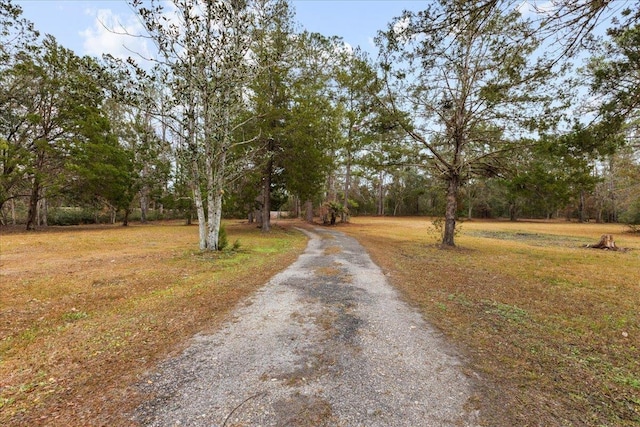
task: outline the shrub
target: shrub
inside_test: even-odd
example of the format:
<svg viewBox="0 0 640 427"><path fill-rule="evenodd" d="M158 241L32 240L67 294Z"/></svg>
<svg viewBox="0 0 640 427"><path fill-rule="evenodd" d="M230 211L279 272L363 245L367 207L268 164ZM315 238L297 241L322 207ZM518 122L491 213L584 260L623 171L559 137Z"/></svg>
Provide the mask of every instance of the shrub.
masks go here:
<svg viewBox="0 0 640 427"><path fill-rule="evenodd" d="M631 204L626 211L621 214L620 218L621 222L625 224L630 228L632 232L640 232L640 198L639 198Z"/></svg>
<svg viewBox="0 0 640 427"><path fill-rule="evenodd" d="M221 251L225 249L228 245L228 239L226 229L224 225L221 225L219 230L218 241L218 250Z"/></svg>
<svg viewBox="0 0 640 427"><path fill-rule="evenodd" d="M95 211L76 207L59 207L48 211L47 221L49 225L62 226L86 224L91 224L96 222L97 218L99 222L101 218L97 217Z"/></svg>

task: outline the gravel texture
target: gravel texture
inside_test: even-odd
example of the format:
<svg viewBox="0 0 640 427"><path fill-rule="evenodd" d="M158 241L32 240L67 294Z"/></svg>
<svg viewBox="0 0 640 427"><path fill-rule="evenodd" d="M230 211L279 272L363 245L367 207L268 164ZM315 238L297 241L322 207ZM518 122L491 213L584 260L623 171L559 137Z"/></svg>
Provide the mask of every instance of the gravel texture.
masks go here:
<svg viewBox="0 0 640 427"><path fill-rule="evenodd" d="M357 241L337 231L317 228L314 232L303 231L310 237L307 249L294 264L276 276L263 288L236 310L230 320L214 335L197 335L190 346L178 357L168 360L141 382L140 388L151 397L131 415L134 421L147 426L427 426L476 426L479 414L475 408L472 382L463 372L461 360L438 333L425 323L416 311L404 303Z"/></svg>

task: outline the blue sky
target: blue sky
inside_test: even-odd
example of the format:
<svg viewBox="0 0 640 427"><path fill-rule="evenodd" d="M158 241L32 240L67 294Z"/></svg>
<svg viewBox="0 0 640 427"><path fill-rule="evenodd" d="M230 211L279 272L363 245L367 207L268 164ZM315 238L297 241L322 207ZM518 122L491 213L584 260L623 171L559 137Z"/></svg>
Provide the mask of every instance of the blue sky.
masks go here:
<svg viewBox="0 0 640 427"><path fill-rule="evenodd" d="M139 25L135 16L125 0L13 0L23 8L23 16L33 22L39 31L53 35L64 46L73 50L80 55L88 54L98 56L104 53L111 53L117 56L127 56L131 54L123 46L137 52L145 51L140 40L125 39L105 30L101 22L110 27L121 25L134 32ZM294 0L292 3L296 11L296 20L302 28L328 36L340 36L352 46L360 46L375 56L376 50L371 43L378 30L385 29L392 18L400 15L404 9L419 10L424 7L428 0L401 1L397 0Z"/></svg>

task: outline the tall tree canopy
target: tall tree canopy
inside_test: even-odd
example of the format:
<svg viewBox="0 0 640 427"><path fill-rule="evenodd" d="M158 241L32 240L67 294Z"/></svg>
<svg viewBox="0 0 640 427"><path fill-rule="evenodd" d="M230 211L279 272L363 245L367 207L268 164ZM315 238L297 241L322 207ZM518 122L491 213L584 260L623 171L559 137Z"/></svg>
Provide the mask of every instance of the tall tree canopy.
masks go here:
<svg viewBox="0 0 640 427"><path fill-rule="evenodd" d="M29 196L27 224L29 230L38 224L38 202L48 197L54 197L65 192L84 176L73 175L87 169L71 167L85 150L95 148L97 144L106 144L117 150L110 137L110 127L102 111L103 93L101 85L101 69L93 59L88 57L81 58L62 46L52 36L47 36L40 45L19 52L10 68L5 69L0 76L0 87L9 94L2 117L2 132L5 143L2 159L2 189L0 205L8 198L14 196L17 186Z"/></svg>
<svg viewBox="0 0 640 427"><path fill-rule="evenodd" d="M230 167L230 156L238 145L242 145L246 141L238 141L236 130L242 123L243 112L246 108L245 100L246 90L256 74L256 64L251 58L251 49L254 45L255 27L260 13L265 13L268 1L225 1L178 0L173 3L170 11L166 10L160 1L151 1L148 8L144 1L136 0L131 3L137 10L150 36L158 47L166 85L171 94L174 107L173 116L184 136L184 146L192 176L192 186L199 220L201 249L217 250L222 211L223 195L231 174L238 171ZM204 195L200 187L204 181L206 190ZM206 196L206 212L203 206Z"/></svg>
<svg viewBox="0 0 640 427"><path fill-rule="evenodd" d="M514 148L517 135L536 130L549 117L544 110L549 108L549 99L541 91L549 77L549 69L532 63L531 56L539 46L539 42L518 10L511 8L511 2L494 2L483 7L473 7L467 1L441 1L416 14L408 12L390 24L389 29L377 39L381 49L382 64L389 86L389 100L382 100L392 114L406 113L413 121L399 120L400 125L415 143L432 157L434 165L447 185L447 200L443 245L453 246L459 189L470 176L493 176L499 170L502 157L505 152Z"/></svg>
<svg viewBox="0 0 640 427"><path fill-rule="evenodd" d="M104 59L107 68L92 58L79 57L50 37L42 38L10 0L0 0L0 211L3 221L18 208L31 227L46 218L46 205L80 206L97 211L124 212L124 221L139 202L141 220L146 220L148 208L165 203L197 213L201 249L217 249L222 210L244 215L258 204L262 207L263 230L268 230L271 201L277 209L288 197L295 213L303 202L330 202L336 213L356 199L361 212L384 214L445 213L443 244L454 245L456 215L464 207L488 215L523 215L552 216L564 212L584 220L594 216L615 221L619 213L625 217L638 195L633 178L639 150L638 1L553 0L516 3L505 0L427 2L425 10L398 16L378 38L380 64L372 64L364 53L336 38L303 31L296 26L292 5L286 0L174 0L129 0L158 50L150 65ZM577 65L577 52L597 48L580 78L590 84L589 103L594 116L578 114L576 88L559 83L563 72ZM595 26L606 22L610 29L600 38Z"/></svg>

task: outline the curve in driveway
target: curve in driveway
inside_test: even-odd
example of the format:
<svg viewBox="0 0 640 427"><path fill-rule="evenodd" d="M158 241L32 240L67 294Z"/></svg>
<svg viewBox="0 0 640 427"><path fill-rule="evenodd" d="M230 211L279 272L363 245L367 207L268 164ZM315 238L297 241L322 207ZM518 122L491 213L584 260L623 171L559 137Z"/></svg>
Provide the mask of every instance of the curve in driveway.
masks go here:
<svg viewBox="0 0 640 427"><path fill-rule="evenodd" d="M235 311L231 320L213 335L197 335L183 354L162 364L140 387L154 397L139 408L133 416L134 421L147 426L428 426L472 426L477 424L478 413L474 408L472 384L462 371L463 365L441 336L425 323L417 312L404 303L357 241L337 231L317 228L313 232L301 230L310 237L307 249L294 264L273 278L249 300Z"/></svg>

